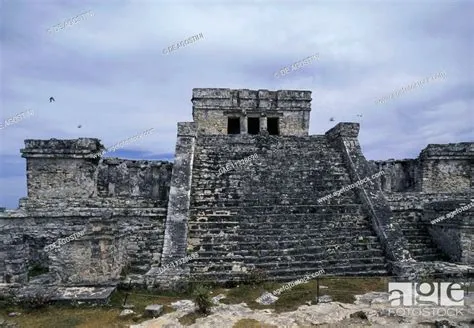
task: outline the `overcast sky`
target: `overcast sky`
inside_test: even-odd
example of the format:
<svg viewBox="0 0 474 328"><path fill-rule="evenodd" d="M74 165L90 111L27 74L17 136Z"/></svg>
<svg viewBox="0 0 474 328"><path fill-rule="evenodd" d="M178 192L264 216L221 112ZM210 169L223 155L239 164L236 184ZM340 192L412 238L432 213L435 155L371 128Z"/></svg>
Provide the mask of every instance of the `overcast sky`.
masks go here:
<svg viewBox="0 0 474 328"><path fill-rule="evenodd" d="M124 158L153 159L173 159L177 121L192 121L192 88L296 89L312 91L311 134L323 134L338 122L361 122L359 139L367 159L415 158L427 144L474 141L473 76L473 21L474 1L434 0L392 1L297 1L242 1L170 1L148 0L124 1L90 1L0 0L1 47L0 98L0 122L29 109L34 110L34 115L0 130L0 207L16 208L20 197L26 197L25 160L19 155L25 139L72 139L82 137L100 138L107 147L152 128L155 132L112 154ZM443 72L447 78L434 80L381 104L374 102L406 86ZM279 69L318 53L320 59L277 80L273 75ZM94 15L56 32L48 33L48 28L88 11ZM200 33L205 37L165 56L162 49ZM50 104L51 95L57 100Z"/></svg>

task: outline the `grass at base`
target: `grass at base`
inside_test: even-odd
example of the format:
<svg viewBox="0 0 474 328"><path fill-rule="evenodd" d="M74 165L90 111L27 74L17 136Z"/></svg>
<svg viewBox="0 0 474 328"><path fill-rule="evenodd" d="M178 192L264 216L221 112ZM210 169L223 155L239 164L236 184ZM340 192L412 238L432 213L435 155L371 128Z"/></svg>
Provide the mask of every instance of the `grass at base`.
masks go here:
<svg viewBox="0 0 474 328"><path fill-rule="evenodd" d="M314 305L317 295L317 280L312 280L307 283L298 285L278 295L279 299L273 305L262 305L254 301L266 291L271 292L286 284L284 283L265 283L259 286L241 285L229 291L226 299L221 300L222 303L229 304L236 304L244 302L252 309L275 309L276 312L284 312L296 310L300 306L311 300ZM366 293L372 291L387 291L388 282L388 278L382 277L368 278L322 278L319 280L320 288L319 296L326 295L331 296L333 300L345 303L353 303L355 299L354 295ZM329 287L323 289L321 286Z"/></svg>
<svg viewBox="0 0 474 328"><path fill-rule="evenodd" d="M189 299L189 295L183 294L177 294L168 296L157 295L145 290L134 290L127 299L127 303L134 305L133 311L137 313L126 319L119 318L126 292L122 291L118 291L113 294L110 300L110 305L106 306L80 306L50 305L40 309L28 311L16 306L10 306L0 309L0 317L3 315L6 319L9 312L21 312L20 316L7 319L16 323L21 327L48 328L128 328L131 324L135 324L150 319L143 317L137 317L144 313L145 307L151 304L159 304L164 305L163 314L169 313L174 311L170 306L171 303L185 298Z"/></svg>
<svg viewBox="0 0 474 328"><path fill-rule="evenodd" d="M19 327L50 328L125 328L148 319L138 316L144 313L145 307L151 304L159 304L164 305L164 314L175 311L169 306L173 302L185 299L193 299L190 294L181 294L165 293L157 294L144 290L133 290L127 300L127 304L133 304L136 315L126 319L119 318L126 292L122 291L115 292L111 298L109 306L86 307L82 306L77 307L56 305L29 312L17 307L7 306L0 309L0 316L7 318L8 312L18 312L23 313L18 317L8 318L8 321L18 323ZM293 311L310 300L315 305L317 280L312 280L307 283L296 286L282 293L274 304L266 306L254 302L265 291L271 292L286 284L269 282L254 286L248 285L240 285L233 289L214 288L211 297L222 293L227 297L219 302L227 304L238 304L244 302L252 309L273 309L277 312ZM355 300L354 295L366 293L372 291L387 291L388 278L384 277L374 278L320 278L320 285L329 288L320 288L319 296L329 295L336 301L351 303ZM191 314L183 318L183 324L191 323L201 316L195 314Z"/></svg>

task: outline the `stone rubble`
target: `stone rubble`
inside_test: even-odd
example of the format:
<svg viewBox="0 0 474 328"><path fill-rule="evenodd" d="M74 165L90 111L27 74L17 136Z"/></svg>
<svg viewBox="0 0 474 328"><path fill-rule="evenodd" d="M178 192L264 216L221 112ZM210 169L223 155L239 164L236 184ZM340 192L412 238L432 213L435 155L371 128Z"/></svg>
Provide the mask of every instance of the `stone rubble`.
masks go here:
<svg viewBox="0 0 474 328"><path fill-rule="evenodd" d="M177 319L193 311L189 308L182 307L176 312L170 313L156 319L147 321L137 325L133 325L129 328L147 328L170 327L181 328L185 327L192 328L230 328L241 319L253 319L266 324L284 328L294 328L314 326L337 328L369 326L374 328L391 327L415 328L424 325L438 327L463 327L473 327L474 321L474 294L466 295L465 300L466 305L463 309L462 316L456 317L436 316L432 317L395 315L394 312L389 313L388 293L374 292L361 295L357 295L355 304L350 304L337 302L325 303L310 306L302 305L295 311L280 313L276 313L272 310L251 310L245 303L228 305L223 304L213 307L209 316L197 319L195 323L189 326L182 326Z"/></svg>

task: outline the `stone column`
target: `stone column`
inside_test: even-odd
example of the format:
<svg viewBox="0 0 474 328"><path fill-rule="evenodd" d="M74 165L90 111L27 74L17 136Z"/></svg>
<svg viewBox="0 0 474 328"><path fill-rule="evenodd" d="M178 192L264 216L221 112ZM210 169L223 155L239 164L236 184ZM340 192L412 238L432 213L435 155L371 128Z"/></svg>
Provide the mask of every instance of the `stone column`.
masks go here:
<svg viewBox="0 0 474 328"><path fill-rule="evenodd" d="M260 134L264 135L268 135L267 124L267 117L265 113L262 113L260 119Z"/></svg>
<svg viewBox="0 0 474 328"><path fill-rule="evenodd" d="M240 124L241 134L248 134L248 131L247 116L245 112L244 113L240 118Z"/></svg>

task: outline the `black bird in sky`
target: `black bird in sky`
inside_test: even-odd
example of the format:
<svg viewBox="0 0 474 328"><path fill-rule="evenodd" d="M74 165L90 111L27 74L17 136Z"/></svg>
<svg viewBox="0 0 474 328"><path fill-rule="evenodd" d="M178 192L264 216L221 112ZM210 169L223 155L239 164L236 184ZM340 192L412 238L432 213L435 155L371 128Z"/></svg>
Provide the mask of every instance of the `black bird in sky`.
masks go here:
<svg viewBox="0 0 474 328"><path fill-rule="evenodd" d="M331 117L329 121L334 121L334 117Z"/></svg>
<svg viewBox="0 0 474 328"><path fill-rule="evenodd" d="M51 96L49 100L50 102L50 103L56 100L52 97Z"/></svg>

